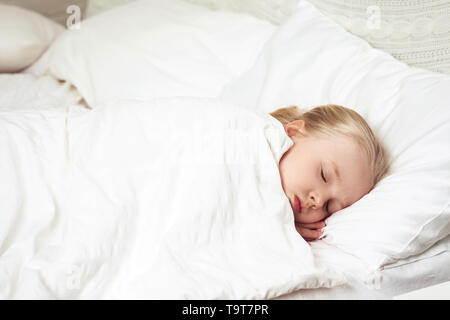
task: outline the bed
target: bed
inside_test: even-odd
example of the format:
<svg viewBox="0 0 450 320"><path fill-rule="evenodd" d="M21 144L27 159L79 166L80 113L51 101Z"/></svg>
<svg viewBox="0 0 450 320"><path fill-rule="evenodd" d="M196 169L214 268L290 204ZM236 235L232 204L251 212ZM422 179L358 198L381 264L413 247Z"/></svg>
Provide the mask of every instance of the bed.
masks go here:
<svg viewBox="0 0 450 320"><path fill-rule="evenodd" d="M67 6L48 1L51 21L33 12L10 9L19 17L21 37L36 44L14 39L0 55L0 105L3 173L9 185L3 185L2 218L0 272L0 297L8 299L176 299L390 299L401 294L450 280L450 155L447 147L450 142L450 78L445 74L413 67L371 47L366 40L355 37L307 1L289 1L267 22L256 4L240 6L230 0L229 7L199 6L200 1L167 0L116 1L107 6L79 2L80 12L88 11L79 28L70 29L56 12L64 12ZM312 106L329 103L347 104L365 116L391 152L393 173L366 197L328 219L324 238L309 245L296 234L285 199L280 195L270 158L286 148L285 140L276 133L279 128L266 114L278 107L293 104ZM172 137L156 119L178 119L182 117L201 127L213 119L217 125L205 127L213 136L218 128L239 130L221 140L243 149L260 138L243 139L258 130L265 135L252 161L264 161L253 175L223 163L223 173L240 193L271 200L253 204L233 199L235 192L212 188L197 200L210 210L202 215L192 195L218 183L213 171L197 178L182 174L158 173L155 168L168 168L174 155L151 139L160 133ZM179 184L190 185L192 190L178 191L179 203L188 203L185 217L179 217L164 192L172 178ZM143 212L168 212L157 227ZM198 161L189 150L179 149L190 167ZM182 224L176 223L169 213L197 232L182 234ZM158 204L149 204L144 200L158 193ZM186 127L184 132L195 134L197 127ZM238 152L227 156L235 163ZM201 121L196 120L195 113L202 114ZM258 113L256 125L250 123ZM210 213L220 215L212 220ZM229 196L218 197L219 191Z"/></svg>

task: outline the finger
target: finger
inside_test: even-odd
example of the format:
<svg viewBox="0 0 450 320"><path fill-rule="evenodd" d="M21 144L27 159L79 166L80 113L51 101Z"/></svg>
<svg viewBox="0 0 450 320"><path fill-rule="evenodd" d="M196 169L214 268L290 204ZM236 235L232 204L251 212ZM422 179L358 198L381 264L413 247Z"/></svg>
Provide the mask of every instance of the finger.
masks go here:
<svg viewBox="0 0 450 320"><path fill-rule="evenodd" d="M317 229L312 229L304 228L297 226L296 225L297 232L305 239L315 239L319 238L322 234L322 231Z"/></svg>
<svg viewBox="0 0 450 320"><path fill-rule="evenodd" d="M309 223L297 223L300 227L310 229L320 229L326 226L326 225L325 221L317 221L319 222Z"/></svg>

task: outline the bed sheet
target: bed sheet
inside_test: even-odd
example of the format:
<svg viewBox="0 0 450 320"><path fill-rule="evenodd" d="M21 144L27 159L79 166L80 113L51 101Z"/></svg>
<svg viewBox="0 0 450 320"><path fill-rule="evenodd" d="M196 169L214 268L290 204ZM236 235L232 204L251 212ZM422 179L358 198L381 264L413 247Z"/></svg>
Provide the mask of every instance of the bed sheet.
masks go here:
<svg viewBox="0 0 450 320"><path fill-rule="evenodd" d="M450 237L448 237L420 255L416 258L401 260L394 264L386 266L383 270L370 272L365 271L365 267L360 260L343 252L339 249L320 241L312 243L313 252L317 259L323 261L320 263L331 264L339 263L341 268L348 276L352 278L348 283L331 288L306 289L297 291L276 298L280 300L332 300L351 299L355 300L384 299L391 299L396 296L401 294L442 283L450 280L450 252L448 249L450 245ZM434 251L434 255L429 253ZM366 275L367 279L363 279Z"/></svg>

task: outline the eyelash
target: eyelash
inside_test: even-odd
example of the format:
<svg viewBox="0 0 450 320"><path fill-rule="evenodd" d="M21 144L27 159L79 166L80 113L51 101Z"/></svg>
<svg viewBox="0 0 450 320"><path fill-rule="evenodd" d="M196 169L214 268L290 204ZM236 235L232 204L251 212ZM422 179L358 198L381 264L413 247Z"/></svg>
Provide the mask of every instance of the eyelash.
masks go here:
<svg viewBox="0 0 450 320"><path fill-rule="evenodd" d="M321 167L321 174L322 178L326 184L327 181L323 173L323 169ZM329 214L328 208L329 202L328 200L325 204L325 209L328 214Z"/></svg>
<svg viewBox="0 0 450 320"><path fill-rule="evenodd" d="M322 178L326 183L327 181L325 178L325 177L323 173L323 169L321 167L321 174Z"/></svg>

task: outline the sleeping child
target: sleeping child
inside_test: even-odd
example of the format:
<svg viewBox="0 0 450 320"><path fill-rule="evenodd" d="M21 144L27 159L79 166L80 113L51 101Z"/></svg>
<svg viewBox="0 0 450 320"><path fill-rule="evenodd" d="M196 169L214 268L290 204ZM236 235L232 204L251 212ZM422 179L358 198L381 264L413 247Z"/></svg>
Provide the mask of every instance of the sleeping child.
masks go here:
<svg viewBox="0 0 450 320"><path fill-rule="evenodd" d="M303 113L295 107L277 110L270 115L262 111L257 112L210 98L174 97L147 101L121 100L106 102L89 111L68 113L63 109L4 113L0 115L0 148L5 151L0 158L0 176L8 178L2 192L8 196L1 203L3 245L7 251L0 262L0 273L9 275L0 279L0 297L17 298L83 298L159 299L176 298L242 299L250 297L264 298L301 288L328 287L343 283L345 279L325 266L318 265L307 242L317 239L328 216L355 202L369 192L387 171L387 162L384 151L365 121L355 111L334 105L320 106Z"/></svg>
<svg viewBox="0 0 450 320"><path fill-rule="evenodd" d="M367 194L388 171L388 164L384 149L364 119L356 111L337 105L325 105L303 112L295 106L276 110L271 115L281 122L293 143L291 147L282 157L279 163L279 169L283 190L288 198L294 213L296 229L305 240L309 241L317 239L323 234L321 230L325 225L325 219L335 212L340 210L352 204Z"/></svg>

